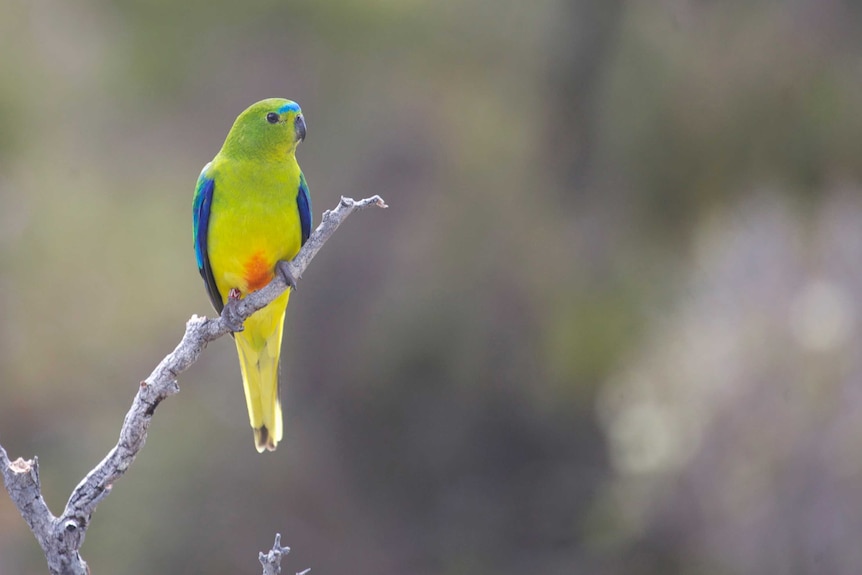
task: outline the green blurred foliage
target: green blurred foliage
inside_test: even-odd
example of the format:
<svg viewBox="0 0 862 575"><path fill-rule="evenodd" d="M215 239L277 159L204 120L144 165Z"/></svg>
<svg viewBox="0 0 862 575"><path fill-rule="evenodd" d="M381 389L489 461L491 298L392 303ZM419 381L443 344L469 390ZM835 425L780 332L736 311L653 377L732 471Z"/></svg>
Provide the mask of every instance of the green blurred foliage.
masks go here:
<svg viewBox="0 0 862 575"><path fill-rule="evenodd" d="M383 195L392 208L351 217L310 267L288 311L283 364L286 438L274 455L254 452L232 341L217 341L179 381L183 392L160 406L145 450L94 516L83 552L95 573L252 573L276 531L292 549L287 572L477 574L859 572L862 368L858 360L862 247L861 11L846 1L544 0L225 2L0 0L0 397L0 440L13 457L39 455L47 501L57 512L76 483L110 449L138 383L177 342L189 315L212 313L193 260L190 199L200 168L216 153L235 116L254 100L280 95L300 102L310 130L299 154L318 216L343 196ZM7 497L0 497L0 575L45 572L40 551Z"/></svg>

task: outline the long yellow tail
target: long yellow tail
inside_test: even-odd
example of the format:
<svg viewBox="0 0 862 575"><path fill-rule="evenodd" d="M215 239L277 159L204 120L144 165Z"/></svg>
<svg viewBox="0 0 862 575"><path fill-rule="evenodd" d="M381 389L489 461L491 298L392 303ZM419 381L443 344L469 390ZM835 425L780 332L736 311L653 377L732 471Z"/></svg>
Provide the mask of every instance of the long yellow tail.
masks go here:
<svg viewBox="0 0 862 575"><path fill-rule="evenodd" d="M254 430L255 444L258 453L265 450L274 451L282 437L282 414L279 395L278 368L282 339L284 318L290 290L287 290L269 305L253 314L244 324L244 331L235 333L235 339L238 352L250 422L251 426Z"/></svg>

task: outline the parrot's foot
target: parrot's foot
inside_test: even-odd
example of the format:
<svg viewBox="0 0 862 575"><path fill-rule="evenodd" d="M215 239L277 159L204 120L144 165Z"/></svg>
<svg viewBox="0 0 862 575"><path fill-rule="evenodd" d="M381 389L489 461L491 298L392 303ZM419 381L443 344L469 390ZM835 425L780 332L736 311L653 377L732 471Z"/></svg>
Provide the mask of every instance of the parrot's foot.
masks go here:
<svg viewBox="0 0 862 575"><path fill-rule="evenodd" d="M229 292L227 300L221 315L232 332L240 332L244 330L243 323L243 319L239 315L237 311L237 305L241 298L241 292L236 288L232 288Z"/></svg>
<svg viewBox="0 0 862 575"><path fill-rule="evenodd" d="M288 286L295 291L297 290L297 278L291 272L289 267L291 262L285 261L279 261L276 266L278 272L282 277L285 281Z"/></svg>

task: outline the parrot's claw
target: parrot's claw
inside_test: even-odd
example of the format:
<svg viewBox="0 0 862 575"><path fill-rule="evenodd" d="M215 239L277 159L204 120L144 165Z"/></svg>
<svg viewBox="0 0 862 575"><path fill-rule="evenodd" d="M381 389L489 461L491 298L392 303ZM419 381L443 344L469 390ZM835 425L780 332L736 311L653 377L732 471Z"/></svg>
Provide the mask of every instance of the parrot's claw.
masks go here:
<svg viewBox="0 0 862 575"><path fill-rule="evenodd" d="M290 270L290 262L286 261L279 261L276 266L279 274L281 275L285 282L293 291L297 291L297 279Z"/></svg>
<svg viewBox="0 0 862 575"><path fill-rule="evenodd" d="M244 330L243 322L242 318L238 315L236 307L241 297L241 292L236 288L232 288L229 292L222 314L223 319L232 332L240 332Z"/></svg>

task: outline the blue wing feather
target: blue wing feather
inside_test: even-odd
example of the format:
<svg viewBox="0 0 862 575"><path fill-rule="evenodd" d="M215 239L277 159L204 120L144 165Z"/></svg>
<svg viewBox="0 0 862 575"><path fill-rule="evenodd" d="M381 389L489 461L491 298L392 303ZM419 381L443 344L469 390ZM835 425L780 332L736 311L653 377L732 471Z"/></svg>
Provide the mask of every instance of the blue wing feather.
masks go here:
<svg viewBox="0 0 862 575"><path fill-rule="evenodd" d="M303 246L311 235L312 219L312 211L310 195L304 175L300 174L300 184L297 196L297 202L301 225L302 241Z"/></svg>
<svg viewBox="0 0 862 575"><path fill-rule="evenodd" d="M223 299L218 290L209 261L207 241L210 212L215 188L215 181L207 176L208 163L202 171L197 183L193 203L193 225L195 252L198 268L207 288L208 294L215 309L220 314L223 308Z"/></svg>

